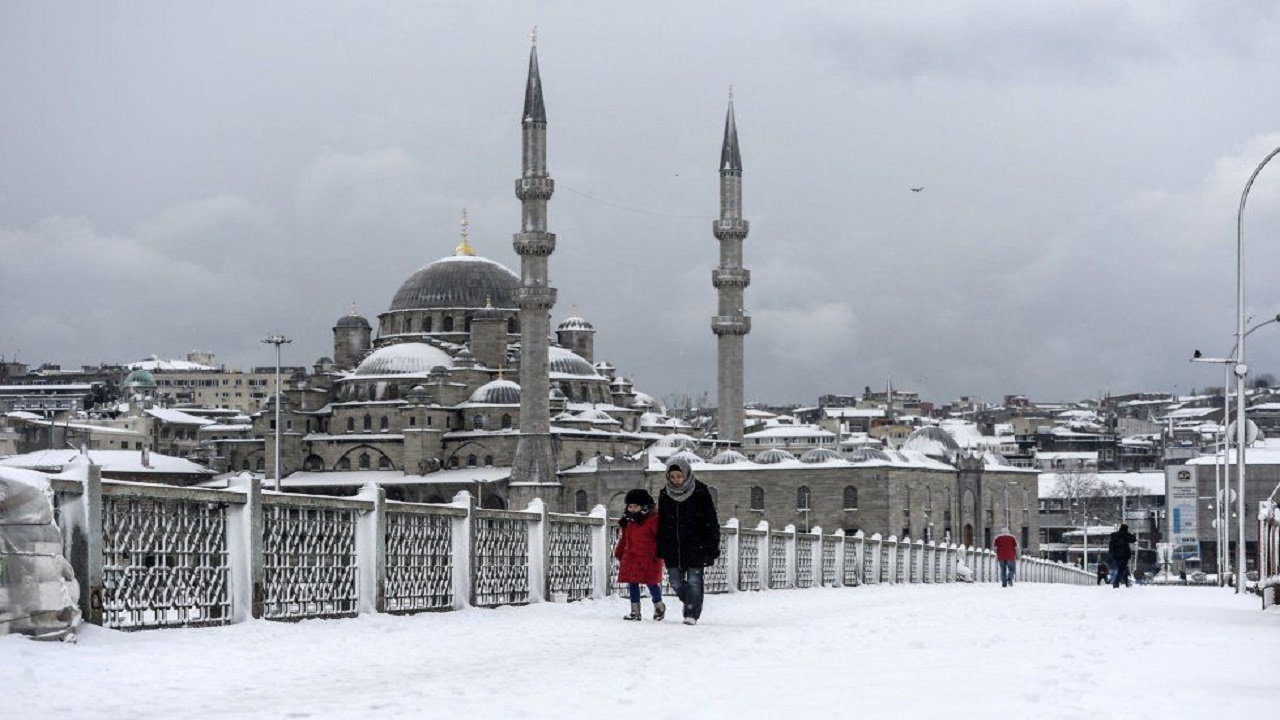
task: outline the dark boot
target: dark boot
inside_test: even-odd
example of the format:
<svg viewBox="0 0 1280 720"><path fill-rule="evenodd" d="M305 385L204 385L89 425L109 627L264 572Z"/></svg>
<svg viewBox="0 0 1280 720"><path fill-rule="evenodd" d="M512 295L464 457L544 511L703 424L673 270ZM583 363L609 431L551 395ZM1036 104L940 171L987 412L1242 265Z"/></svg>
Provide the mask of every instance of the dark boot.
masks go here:
<svg viewBox="0 0 1280 720"><path fill-rule="evenodd" d="M654 610L653 619L656 621L660 621L664 620L666 607L664 602L659 601L654 604Z"/></svg>
<svg viewBox="0 0 1280 720"><path fill-rule="evenodd" d="M642 619L641 612L641 606L639 602L633 602L631 605L631 612L622 619L632 621L639 621Z"/></svg>

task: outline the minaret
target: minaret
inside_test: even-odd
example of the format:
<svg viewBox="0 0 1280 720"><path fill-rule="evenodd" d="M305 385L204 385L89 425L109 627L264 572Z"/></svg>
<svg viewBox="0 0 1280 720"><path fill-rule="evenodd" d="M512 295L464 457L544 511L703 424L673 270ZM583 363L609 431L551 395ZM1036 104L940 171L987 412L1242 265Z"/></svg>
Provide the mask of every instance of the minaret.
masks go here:
<svg viewBox="0 0 1280 720"><path fill-rule="evenodd" d="M523 152L522 177L515 182L515 192L522 204L522 230L514 235L513 246L521 261L521 283L515 294L520 316L521 344L519 375L521 390L520 435L513 462L511 484L557 484L556 469L550 431L548 352L551 309L556 301L556 290L548 284L548 259L555 249L556 237L547 231L547 203L554 190L554 184L546 171L546 117L536 52L536 27L532 41L522 123Z"/></svg>
<svg viewBox="0 0 1280 720"><path fill-rule="evenodd" d="M752 326L744 308L744 292L750 281L750 273L742 265L742 243L749 231L748 222L742 218L742 167L734 113L732 87L730 89L720 165L720 218L713 222L713 232L720 244L720 265L712 272L713 284L718 293L718 314L712 318L712 331L717 336L718 356L718 392L717 396L719 439L740 445L743 439L744 421L744 338Z"/></svg>

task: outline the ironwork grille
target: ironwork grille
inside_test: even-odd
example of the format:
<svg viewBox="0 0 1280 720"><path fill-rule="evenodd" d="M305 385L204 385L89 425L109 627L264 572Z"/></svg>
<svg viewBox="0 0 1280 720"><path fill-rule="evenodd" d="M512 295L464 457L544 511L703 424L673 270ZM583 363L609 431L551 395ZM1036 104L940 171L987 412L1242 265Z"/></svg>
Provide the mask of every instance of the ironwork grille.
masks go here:
<svg viewBox="0 0 1280 720"><path fill-rule="evenodd" d="M704 570L704 593L725 593L729 591L729 582L727 568L729 534L722 529L720 533L719 546L719 555L715 562Z"/></svg>
<svg viewBox="0 0 1280 720"><path fill-rule="evenodd" d="M740 537L739 548L739 590L761 590L759 542L758 536L751 534L745 534Z"/></svg>
<svg viewBox="0 0 1280 720"><path fill-rule="evenodd" d="M226 509L224 505L171 499L148 499L105 496L103 500L103 626L122 630L230 624L231 617L226 529Z"/></svg>
<svg viewBox="0 0 1280 720"><path fill-rule="evenodd" d="M880 555L876 545L869 545L865 541L862 547L863 567L863 571L862 579L865 584L876 584L879 580L879 575L875 571L874 561L876 557Z"/></svg>
<svg viewBox="0 0 1280 720"><path fill-rule="evenodd" d="M842 540L836 537L823 536L822 541L821 559L822 585L827 586L835 586L839 580L837 576L837 554L839 545L842 544Z"/></svg>
<svg viewBox="0 0 1280 720"><path fill-rule="evenodd" d="M452 517L417 513L387 512L386 517L386 573L385 592L387 612L409 612L450 609L454 603L452 563L453 542Z"/></svg>
<svg viewBox="0 0 1280 720"><path fill-rule="evenodd" d="M354 509L318 508L272 504L263 507L263 616L268 619L296 620L305 618L355 616L358 611L357 563L355 545L356 513Z"/></svg>
<svg viewBox="0 0 1280 720"><path fill-rule="evenodd" d="M528 603L530 596L528 569L528 523L522 520L476 517L475 522L475 562L474 583L475 605L490 606Z"/></svg>
<svg viewBox="0 0 1280 720"><path fill-rule="evenodd" d="M934 583L935 554L932 546L926 545L921 548L921 582L926 583Z"/></svg>
<svg viewBox="0 0 1280 720"><path fill-rule="evenodd" d="M897 582L904 584L910 582L912 577L911 572L911 567L914 553L910 544L900 544L898 547L897 578Z"/></svg>
<svg viewBox="0 0 1280 720"><path fill-rule="evenodd" d="M566 593L569 600L580 600L590 597L592 586L591 567L591 526L582 524L550 521L549 552L547 575L550 593Z"/></svg>
<svg viewBox="0 0 1280 720"><path fill-rule="evenodd" d="M844 576L843 581L846 586L857 586L863 584L864 573L863 566L865 551L865 542L846 538L843 543L843 551L845 555Z"/></svg>
<svg viewBox="0 0 1280 720"><path fill-rule="evenodd" d="M769 533L769 554L770 558L769 577L769 585L770 589L785 588L787 583L786 552L786 537L782 534Z"/></svg>
<svg viewBox="0 0 1280 720"><path fill-rule="evenodd" d="M796 536L796 588L811 588L814 582L813 561L815 540L814 536L805 534Z"/></svg>
<svg viewBox="0 0 1280 720"><path fill-rule="evenodd" d="M880 583L889 583L893 578L892 574L893 567L890 561L891 557L890 548L887 543L881 542L881 549Z"/></svg>

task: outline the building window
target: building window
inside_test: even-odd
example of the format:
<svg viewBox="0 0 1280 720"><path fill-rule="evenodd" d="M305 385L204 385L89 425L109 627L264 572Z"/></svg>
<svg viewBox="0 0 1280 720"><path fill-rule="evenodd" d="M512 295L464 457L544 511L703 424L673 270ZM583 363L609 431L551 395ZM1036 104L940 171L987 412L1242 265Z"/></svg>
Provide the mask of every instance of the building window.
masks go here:
<svg viewBox="0 0 1280 720"><path fill-rule="evenodd" d="M484 464L488 467L492 467L494 463L494 459L492 455L486 455L484 458Z"/></svg>
<svg viewBox="0 0 1280 720"><path fill-rule="evenodd" d="M575 465L582 465L584 458L584 453L580 450L575 453Z"/></svg>
<svg viewBox="0 0 1280 720"><path fill-rule="evenodd" d="M378 468L381 470L391 469L391 463L390 458L384 455L379 458L378 464Z"/></svg>
<svg viewBox="0 0 1280 720"><path fill-rule="evenodd" d="M762 511L765 509L764 500L764 491L762 487L757 486L751 488L750 495L750 509L753 511Z"/></svg>
<svg viewBox="0 0 1280 720"><path fill-rule="evenodd" d="M843 491L843 504L845 510L858 510L858 491L856 487L852 486L846 486Z"/></svg>
<svg viewBox="0 0 1280 720"><path fill-rule="evenodd" d="M384 431L388 430L389 426L389 417L383 416L380 420L380 430Z"/></svg>
<svg viewBox="0 0 1280 720"><path fill-rule="evenodd" d="M408 425L411 427L416 427L416 416L415 416L410 415L408 419Z"/></svg>
<svg viewBox="0 0 1280 720"><path fill-rule="evenodd" d="M455 469L459 467L459 458L456 456L452 456L449 461L449 466Z"/></svg>
<svg viewBox="0 0 1280 720"><path fill-rule="evenodd" d="M424 333L428 333L432 331L433 326L433 322L432 318L428 316L423 321L422 329Z"/></svg>
<svg viewBox="0 0 1280 720"><path fill-rule="evenodd" d="M451 316L446 316L443 320L443 328L444 332L451 332L454 328L454 318Z"/></svg>
<svg viewBox="0 0 1280 720"><path fill-rule="evenodd" d="M504 429L510 429L512 426L512 418L510 414L503 414L501 421L501 427Z"/></svg>
<svg viewBox="0 0 1280 720"><path fill-rule="evenodd" d="M338 465L338 470L351 470L351 465L350 458L345 456L339 460Z"/></svg>
<svg viewBox="0 0 1280 720"><path fill-rule="evenodd" d="M372 416L366 413L363 417L363 429L366 431L370 431L372 428Z"/></svg>
<svg viewBox="0 0 1280 720"><path fill-rule="evenodd" d="M469 454L467 458L467 467L475 467L477 464L477 456L474 454Z"/></svg>
<svg viewBox="0 0 1280 720"><path fill-rule="evenodd" d="M575 513L584 514L588 511L588 497L585 490L578 490L575 494Z"/></svg>
<svg viewBox="0 0 1280 720"><path fill-rule="evenodd" d="M796 498L796 506L797 510L811 510L811 494L810 489L806 486L802 486L798 488Z"/></svg>
<svg viewBox="0 0 1280 720"><path fill-rule="evenodd" d="M485 424L483 415L477 414L473 417L473 428L479 430L483 429Z"/></svg>
<svg viewBox="0 0 1280 720"><path fill-rule="evenodd" d="M360 469L370 469L370 456L366 453L362 453L359 458L359 465Z"/></svg>
<svg viewBox="0 0 1280 720"><path fill-rule="evenodd" d="M258 472L265 472L265 458L259 457L256 464L256 468Z"/></svg>
<svg viewBox="0 0 1280 720"><path fill-rule="evenodd" d="M316 472L324 470L324 464L323 459L316 455L309 455L304 463L304 470Z"/></svg>

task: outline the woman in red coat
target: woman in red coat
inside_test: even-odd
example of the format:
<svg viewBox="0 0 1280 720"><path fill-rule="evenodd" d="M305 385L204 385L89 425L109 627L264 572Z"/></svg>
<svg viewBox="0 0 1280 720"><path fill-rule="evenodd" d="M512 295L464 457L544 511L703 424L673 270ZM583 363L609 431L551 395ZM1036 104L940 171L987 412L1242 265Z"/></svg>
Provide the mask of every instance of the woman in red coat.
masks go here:
<svg viewBox="0 0 1280 720"><path fill-rule="evenodd" d="M665 615L665 605L662 600L661 585L663 570L663 560L658 556L657 543L658 518L654 511L654 502L652 496L644 489L634 489L625 494L626 512L620 522L621 534L613 555L620 561L618 582L627 583L631 605L631 612L624 620L641 621L640 584L647 585L654 604L654 620L661 621Z"/></svg>

